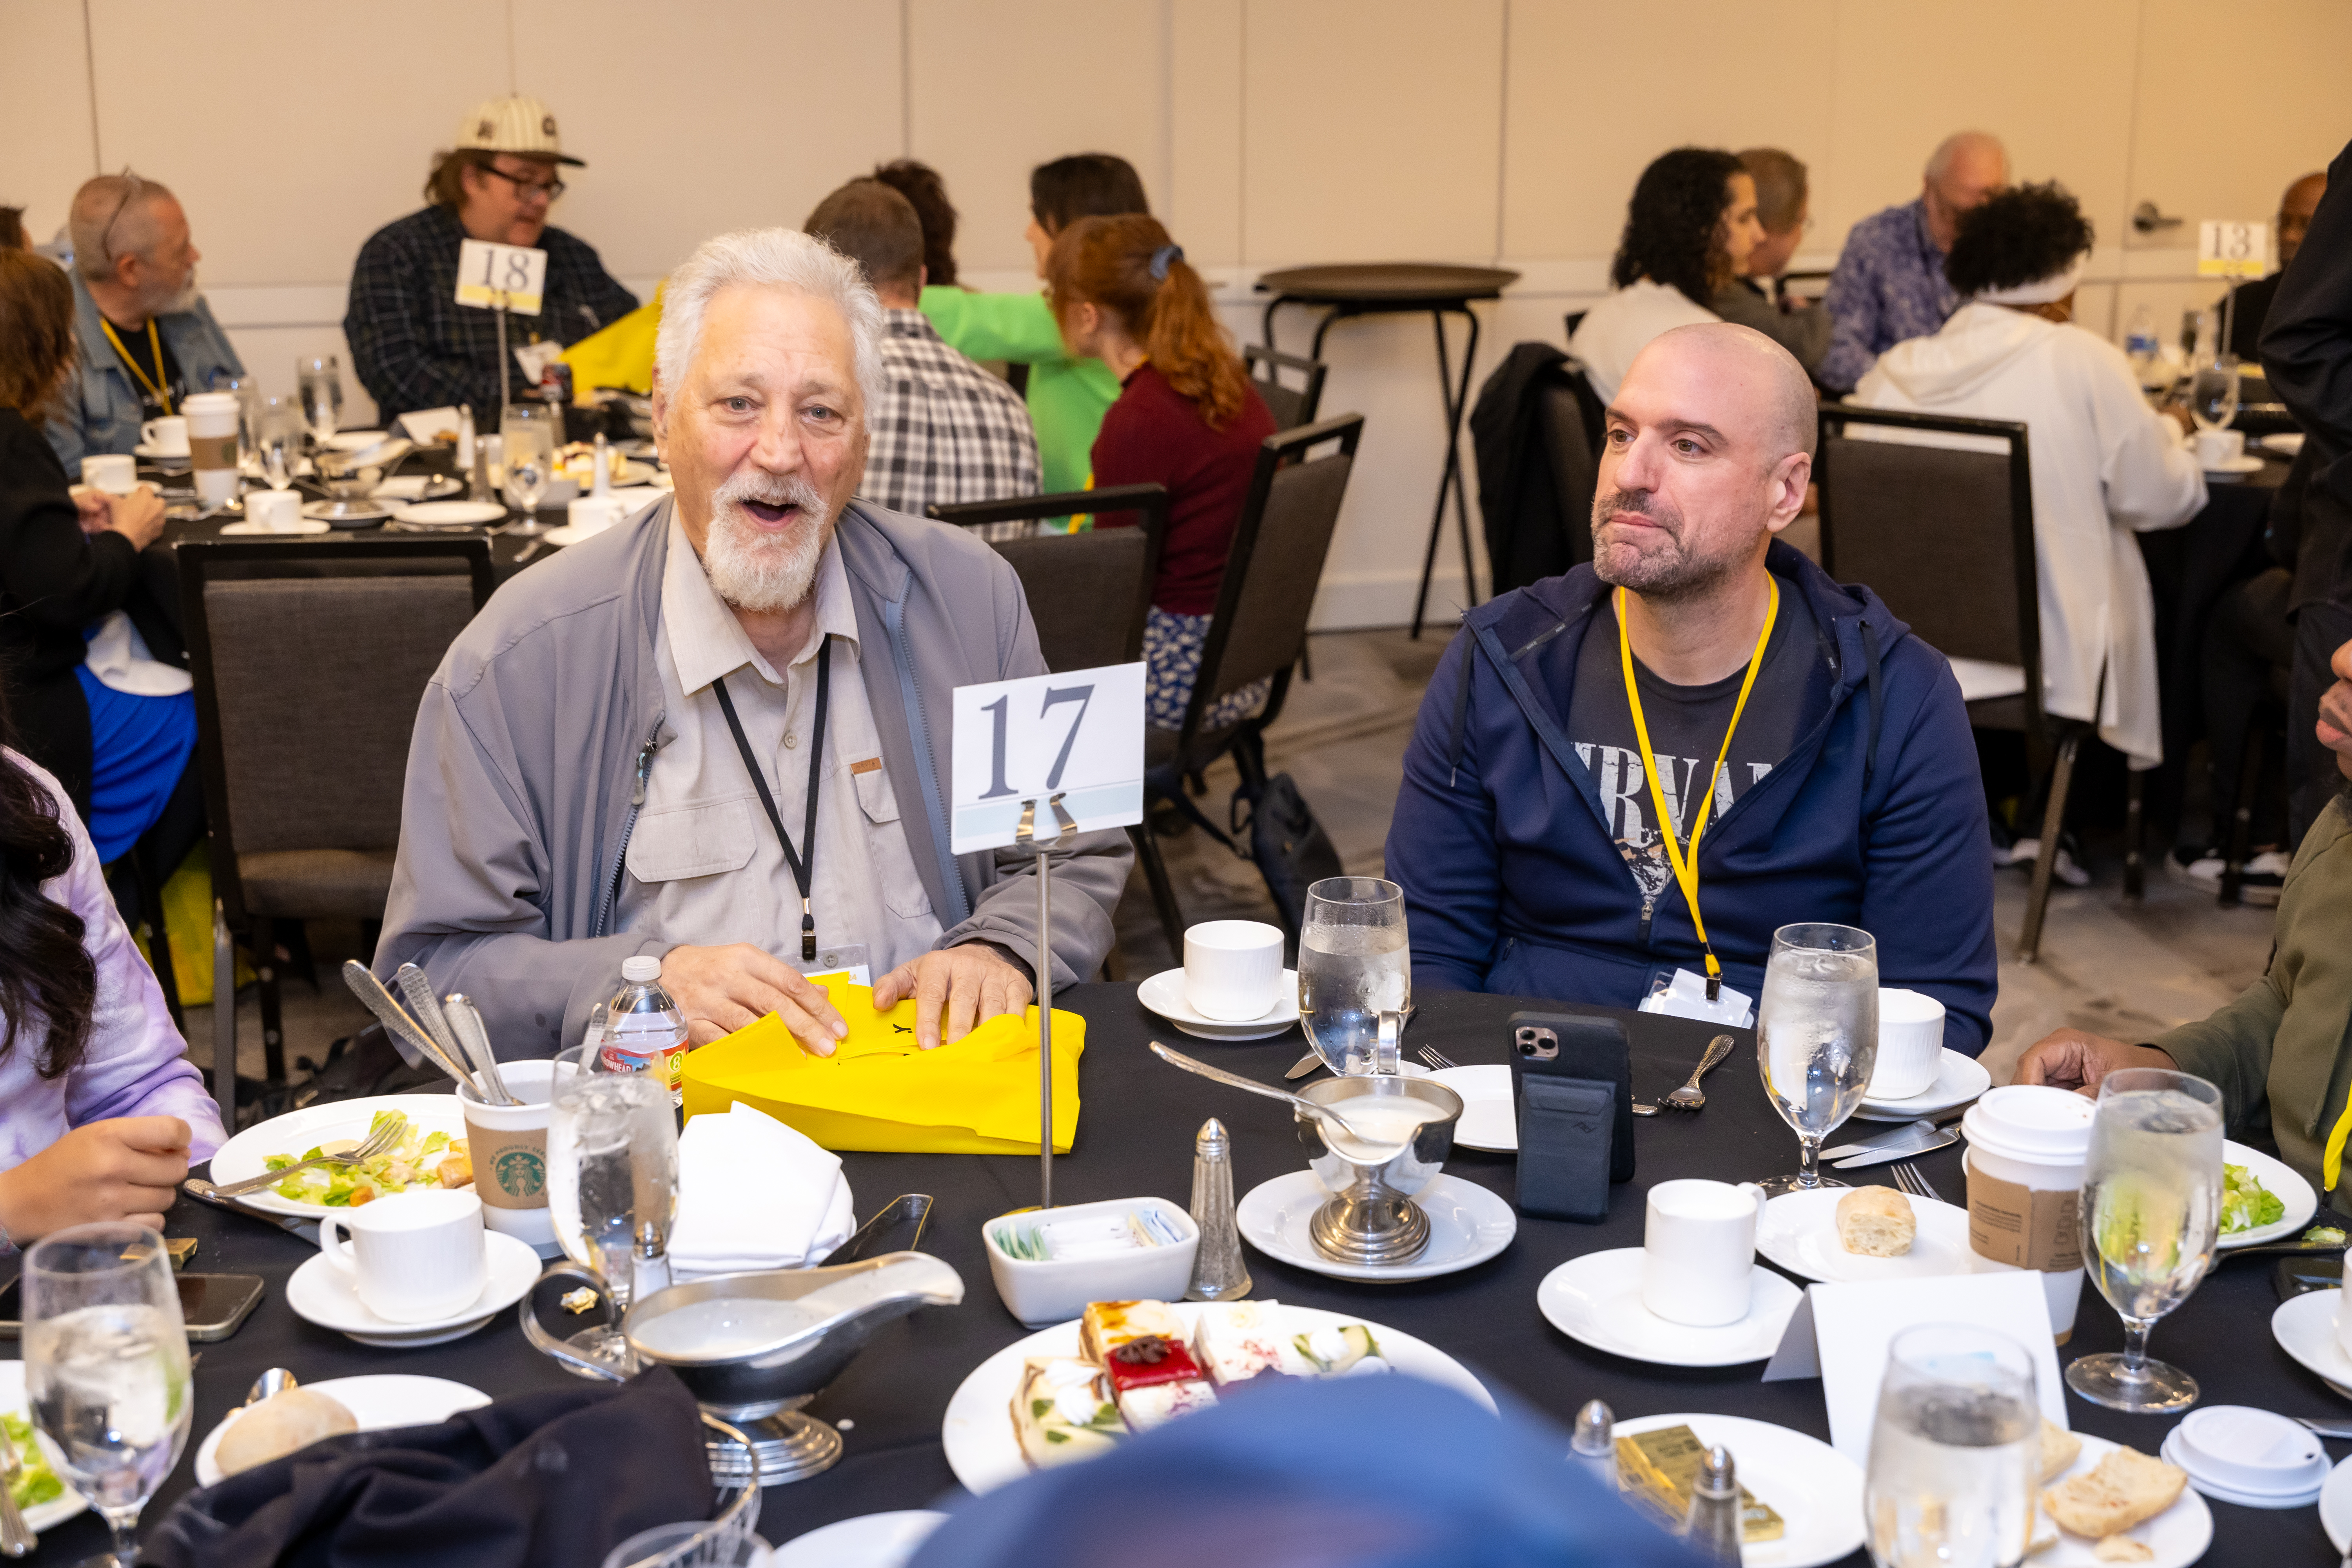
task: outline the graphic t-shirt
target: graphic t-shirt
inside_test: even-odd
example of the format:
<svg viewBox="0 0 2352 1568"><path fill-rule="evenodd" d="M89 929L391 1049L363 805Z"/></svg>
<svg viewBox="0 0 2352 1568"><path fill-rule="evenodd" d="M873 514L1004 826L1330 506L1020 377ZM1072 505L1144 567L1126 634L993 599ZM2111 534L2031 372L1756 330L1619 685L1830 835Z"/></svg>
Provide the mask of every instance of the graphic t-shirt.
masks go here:
<svg viewBox="0 0 2352 1568"><path fill-rule="evenodd" d="M1570 736L1576 754L1594 778L1610 832L1639 884L1645 916L1674 884L1674 871L1660 830L1624 687L1613 591L1596 612L1580 648L1570 706ZM1817 715L1827 696L1826 655L1816 623L1799 593L1783 582L1775 624L1759 672L1716 784L1707 826L1710 833L1738 797L1771 773ZM1723 743L1746 672L1745 665L1721 680L1699 686L1672 685L1654 675L1635 657L1634 671L1660 783L1680 844L1686 847L1701 792Z"/></svg>

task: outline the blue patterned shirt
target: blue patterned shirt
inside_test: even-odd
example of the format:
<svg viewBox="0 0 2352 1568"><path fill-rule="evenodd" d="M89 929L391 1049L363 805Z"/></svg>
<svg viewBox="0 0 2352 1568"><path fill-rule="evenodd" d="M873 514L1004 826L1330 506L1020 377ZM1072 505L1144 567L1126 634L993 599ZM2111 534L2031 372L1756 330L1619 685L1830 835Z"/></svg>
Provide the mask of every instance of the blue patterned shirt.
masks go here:
<svg viewBox="0 0 2352 1568"><path fill-rule="evenodd" d="M1885 210L1858 223L1850 232L1829 285L1825 303L1832 321L1832 340L1815 374L1832 392L1850 393L1883 352L1900 342L1937 332L1960 301L1945 275L1946 256L1928 235L1922 198Z"/></svg>

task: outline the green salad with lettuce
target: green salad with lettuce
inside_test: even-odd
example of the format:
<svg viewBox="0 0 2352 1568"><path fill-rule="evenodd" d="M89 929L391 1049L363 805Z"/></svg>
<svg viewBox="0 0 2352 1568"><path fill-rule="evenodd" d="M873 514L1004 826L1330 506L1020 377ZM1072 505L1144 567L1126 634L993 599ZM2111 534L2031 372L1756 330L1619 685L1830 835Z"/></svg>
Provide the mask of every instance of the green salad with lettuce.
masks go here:
<svg viewBox="0 0 2352 1568"><path fill-rule="evenodd" d="M57 1500L64 1495L66 1486L52 1469L27 1418L13 1415L0 1415L0 1427L5 1427L7 1437L22 1463L11 1485L12 1498L21 1510Z"/></svg>
<svg viewBox="0 0 2352 1568"><path fill-rule="evenodd" d="M2284 1200L2263 1186L2249 1166L2225 1163L2220 1231L2224 1237L2273 1225L2284 1217Z"/></svg>
<svg viewBox="0 0 2352 1568"><path fill-rule="evenodd" d="M384 1152L357 1164L318 1165L292 1173L268 1190L290 1201L326 1206L354 1206L387 1194L415 1188L463 1187L472 1179L465 1142L440 1131L426 1133L408 1124L403 1137ZM270 1154L264 1159L265 1169L279 1172L330 1151L323 1143L299 1153ZM388 1121L407 1124L401 1111L376 1111L367 1131L370 1136ZM363 1139L342 1142L338 1148L355 1148Z"/></svg>

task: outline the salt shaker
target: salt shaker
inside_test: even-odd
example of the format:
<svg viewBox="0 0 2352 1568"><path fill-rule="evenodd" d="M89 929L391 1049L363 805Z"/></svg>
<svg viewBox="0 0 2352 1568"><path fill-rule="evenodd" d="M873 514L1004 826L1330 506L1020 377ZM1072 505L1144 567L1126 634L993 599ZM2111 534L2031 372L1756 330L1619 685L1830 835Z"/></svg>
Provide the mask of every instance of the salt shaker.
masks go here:
<svg viewBox="0 0 2352 1568"><path fill-rule="evenodd" d="M1585 1404L1576 1415L1570 1458L1592 1476L1612 1495L1620 1486L1613 1426L1613 1412L1604 1402L1595 1399Z"/></svg>
<svg viewBox="0 0 2352 1568"><path fill-rule="evenodd" d="M601 430L594 437L591 495L601 497L611 494L611 453L606 436Z"/></svg>
<svg viewBox="0 0 2352 1568"><path fill-rule="evenodd" d="M1232 1176L1230 1135L1216 1118L1204 1121L1197 1135L1190 1212L1200 1234L1193 1269L1185 1300L1202 1301L1237 1300L1249 1293L1253 1283L1245 1265L1237 1227Z"/></svg>
<svg viewBox="0 0 2352 1568"><path fill-rule="evenodd" d="M1742 1510L1733 1458L1726 1447L1717 1444L1707 1448L1695 1481L1685 1536L1697 1559L1735 1568L1741 1563Z"/></svg>

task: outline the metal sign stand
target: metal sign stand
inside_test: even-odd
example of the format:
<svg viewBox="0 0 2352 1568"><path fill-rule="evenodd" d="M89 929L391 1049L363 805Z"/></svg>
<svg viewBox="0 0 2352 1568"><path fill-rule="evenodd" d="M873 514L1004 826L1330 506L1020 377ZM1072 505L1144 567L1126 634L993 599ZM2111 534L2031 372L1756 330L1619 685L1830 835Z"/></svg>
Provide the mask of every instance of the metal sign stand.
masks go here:
<svg viewBox="0 0 2352 1568"><path fill-rule="evenodd" d="M1034 968L1039 1022L1040 1088L1040 1211L1053 1207L1052 1188L1054 1146L1052 1016L1053 991L1050 899L1050 853L1040 846L1034 831L1037 799L1024 799L1014 843L1034 848L1038 893L1038 935ZM1045 844L1055 844L1076 830L1076 823L1062 804L1064 794L1055 793L1046 801L1055 819L1057 833Z"/></svg>
<svg viewBox="0 0 2352 1568"><path fill-rule="evenodd" d="M494 308L497 319L499 336L499 362L500 373L500 417L502 423L504 408L512 401L509 395L509 353L508 344L507 325L508 321L507 294L502 289L499 294L499 302Z"/></svg>

